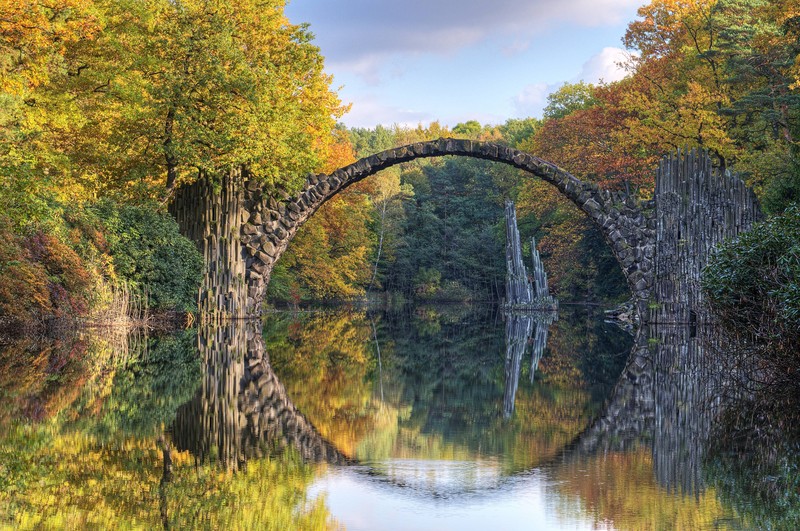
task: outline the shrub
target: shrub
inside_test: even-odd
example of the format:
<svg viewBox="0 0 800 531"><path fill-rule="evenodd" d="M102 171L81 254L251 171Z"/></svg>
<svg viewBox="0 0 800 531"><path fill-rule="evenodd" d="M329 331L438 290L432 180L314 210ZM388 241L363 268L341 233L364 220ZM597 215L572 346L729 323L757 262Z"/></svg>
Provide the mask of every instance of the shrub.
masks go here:
<svg viewBox="0 0 800 531"><path fill-rule="evenodd" d="M723 326L739 335L746 335L756 342L768 342L780 339L783 334L797 334L800 321L800 205L796 204L787 209L783 214L756 225L752 230L721 246L705 270L703 276L703 288L714 312Z"/></svg>
<svg viewBox="0 0 800 531"><path fill-rule="evenodd" d="M88 298L93 279L90 271L83 259L70 247L51 234L38 230L26 236L15 232L7 218L0 220L0 239L5 243L0 249L0 314L8 320L16 322L28 322L48 316L84 315L88 309Z"/></svg>
<svg viewBox="0 0 800 531"><path fill-rule="evenodd" d="M202 258L193 243L179 233L177 223L167 215L156 212L154 208L116 205L108 201L102 201L92 208L105 227L105 236L116 275L147 292L151 309L189 311L195 309L202 268Z"/></svg>
<svg viewBox="0 0 800 531"><path fill-rule="evenodd" d="M422 267L418 271L413 280L413 287L416 297L423 298L432 296L439 292L442 274L438 269Z"/></svg>
<svg viewBox="0 0 800 531"><path fill-rule="evenodd" d="M793 205L783 213L755 226L752 230L721 246L703 273L703 288L722 333L706 345L706 353L725 376L724 392L726 404L713 437L717 453L730 454L740 468L742 455L750 456L751 476L791 479L782 472L778 452L761 450L777 448L789 441L800 441L800 347L800 215L800 205ZM766 488L762 493L769 503L781 501L780 490ZM792 480L797 488L796 469Z"/></svg>
<svg viewBox="0 0 800 531"><path fill-rule="evenodd" d="M4 243L0 247L0 316L11 321L30 321L50 310L51 306L48 287L48 279L43 269L38 267L27 259L27 251L22 244L21 239L11 230L8 221L4 218L0 220L0 238Z"/></svg>

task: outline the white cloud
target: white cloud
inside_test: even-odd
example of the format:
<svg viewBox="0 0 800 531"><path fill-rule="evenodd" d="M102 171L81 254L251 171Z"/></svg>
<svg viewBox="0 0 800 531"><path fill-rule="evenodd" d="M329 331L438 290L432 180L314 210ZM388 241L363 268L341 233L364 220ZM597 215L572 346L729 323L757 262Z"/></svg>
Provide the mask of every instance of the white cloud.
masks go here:
<svg viewBox="0 0 800 531"><path fill-rule="evenodd" d="M583 63L580 73L569 81L571 82L583 81L596 84L601 81L609 83L623 79L628 73L624 67L624 63L630 58L631 53L620 48L612 47L606 47ZM534 116L541 117L543 111L547 104L547 97L559 88L563 83L550 84L546 83L534 83L526 86L514 99L514 105L518 116Z"/></svg>
<svg viewBox="0 0 800 531"><path fill-rule="evenodd" d="M623 65L630 59L631 53L620 48L612 47L605 47L602 51L596 54L584 63L576 81L584 81L590 83L596 83L603 81L608 83L621 80L629 74Z"/></svg>
<svg viewBox="0 0 800 531"><path fill-rule="evenodd" d="M525 86L521 92L516 95L513 102L518 116L541 116L542 111L547 103L547 97L557 86L545 83L536 83Z"/></svg>
<svg viewBox="0 0 800 531"><path fill-rule="evenodd" d="M428 123L436 118L430 113L421 111L381 104L374 96L363 96L342 119L350 127L364 127L371 128L377 125L391 126L396 124L400 126L415 127L421 123Z"/></svg>

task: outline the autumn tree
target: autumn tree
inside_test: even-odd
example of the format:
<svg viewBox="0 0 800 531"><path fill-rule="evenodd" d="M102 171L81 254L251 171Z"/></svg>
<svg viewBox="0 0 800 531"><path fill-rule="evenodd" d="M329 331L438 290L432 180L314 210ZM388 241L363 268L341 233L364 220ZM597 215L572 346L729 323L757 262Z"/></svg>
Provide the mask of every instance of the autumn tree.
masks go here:
<svg viewBox="0 0 800 531"><path fill-rule="evenodd" d="M688 146L709 149L723 162L735 156L735 146L727 131L726 121L718 111L730 102L731 94L723 82L721 59L714 53L718 46L719 32L713 21L712 10L716 0L656 0L638 10L639 19L630 23L623 41L628 48L638 53L632 55L628 66L632 70L631 87L624 98L623 107L631 114L626 123L632 141L642 145L659 145L665 152Z"/></svg>
<svg viewBox="0 0 800 531"><path fill-rule="evenodd" d="M81 184L79 194L113 193L125 196L164 196L178 183L196 178L199 168L212 173L235 165L246 165L267 184L292 189L299 187L302 174L320 168L329 154L336 117L344 110L329 86L331 78L323 73L323 59L305 27L290 24L283 13L283 0L237 2L186 0L97 0L93 2L72 0L51 5L10 2L2 21L3 96L9 103L2 112L5 174L24 166L37 177L59 175L58 187L70 182Z"/></svg>
<svg viewBox="0 0 800 531"><path fill-rule="evenodd" d="M652 173L651 168L654 163L654 145L633 144L628 137L628 129L624 123L631 118L631 113L625 110L622 103L630 87L630 80L625 80L614 84L595 86L580 83L575 86L566 85L547 98L549 102L545 114L549 116L524 147L530 151L563 167L582 179L595 182L608 189L633 189L637 187L652 188Z"/></svg>
<svg viewBox="0 0 800 531"><path fill-rule="evenodd" d="M47 90L62 83L76 72L71 65L69 49L81 42L94 40L102 27L95 4L88 0L67 0L59 2L21 2L17 0L1 0L0 5L0 128L0 210L18 225L46 217L48 201L62 194L63 176L68 162L57 141L61 132L71 127L77 114L74 99L68 92Z"/></svg>

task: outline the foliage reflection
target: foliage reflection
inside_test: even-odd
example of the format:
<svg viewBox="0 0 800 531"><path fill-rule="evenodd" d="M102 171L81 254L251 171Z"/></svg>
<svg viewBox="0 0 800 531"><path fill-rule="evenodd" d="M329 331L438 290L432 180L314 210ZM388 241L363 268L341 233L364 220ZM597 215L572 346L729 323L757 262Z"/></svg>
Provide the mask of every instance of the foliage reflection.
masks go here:
<svg viewBox="0 0 800 531"><path fill-rule="evenodd" d="M202 380L196 345L210 334L204 329L193 331L154 339L132 336L100 338L85 334L56 341L26 341L5 345L0 353L2 401L0 420L4 433L0 439L0 528L202 528L325 529L333 524L321 498L308 502L306 491L315 474L315 468L304 463L299 452L291 448L269 458L250 460L246 468L237 472L206 463L187 451L169 451L171 466L167 482L161 447L170 447L170 435L164 431L176 417L178 405L191 399Z"/></svg>

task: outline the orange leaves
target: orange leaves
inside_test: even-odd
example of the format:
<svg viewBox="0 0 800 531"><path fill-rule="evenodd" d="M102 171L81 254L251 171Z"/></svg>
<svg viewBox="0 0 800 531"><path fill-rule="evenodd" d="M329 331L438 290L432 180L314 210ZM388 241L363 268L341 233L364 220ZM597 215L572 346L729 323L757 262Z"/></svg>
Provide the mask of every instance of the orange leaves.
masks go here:
<svg viewBox="0 0 800 531"><path fill-rule="evenodd" d="M631 142L624 125L631 115L620 104L629 85L624 82L592 88L592 104L575 110L560 117L546 120L528 144L524 148L563 167L583 179L596 182L605 188L616 189L624 188L626 180L634 186L649 186L652 179L653 158L641 146Z"/></svg>
<svg viewBox="0 0 800 531"><path fill-rule="evenodd" d="M4 222L0 222L0 239L5 242L0 251L0 314L12 320L26 322L49 314L77 316L87 311L87 298L92 279L83 262L73 250L50 235L39 232L24 238L14 234Z"/></svg>
<svg viewBox="0 0 800 531"><path fill-rule="evenodd" d="M722 63L717 48L720 28L716 27L711 13L717 0L655 0L638 11L641 19L630 23L624 41L627 47L640 50L641 55L633 61L635 70L621 104L629 115L625 122L633 142L648 146L657 146L657 151L664 152L684 147L704 147L726 159L736 156L726 120L719 111L730 104L729 88L725 85L722 74Z"/></svg>
<svg viewBox="0 0 800 531"><path fill-rule="evenodd" d="M337 169L352 163L356 160L354 149L347 135L346 131L339 129L335 129L333 134L320 137L315 141L319 144L319 149L325 153L326 157L324 163L319 171L323 173L330 173Z"/></svg>
<svg viewBox="0 0 800 531"><path fill-rule="evenodd" d="M640 8L637 13L641 19L630 23L623 40L626 47L640 50L642 59L646 60L679 54L682 46L691 46L706 49L711 45L711 36L704 30L709 22L711 9L717 0L654 0L650 3Z"/></svg>

